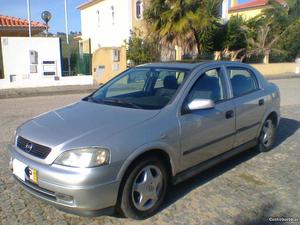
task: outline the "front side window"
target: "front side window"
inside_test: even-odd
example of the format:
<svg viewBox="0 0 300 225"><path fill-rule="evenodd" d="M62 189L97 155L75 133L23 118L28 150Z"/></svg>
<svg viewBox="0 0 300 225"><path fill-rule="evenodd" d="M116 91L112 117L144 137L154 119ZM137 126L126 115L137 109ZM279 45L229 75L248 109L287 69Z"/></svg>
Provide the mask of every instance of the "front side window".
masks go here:
<svg viewBox="0 0 300 225"><path fill-rule="evenodd" d="M258 84L255 76L252 72L247 69L243 68L227 68L227 72L230 78L233 92L234 97L238 97L254 91L258 89Z"/></svg>
<svg viewBox="0 0 300 225"><path fill-rule="evenodd" d="M191 89L188 95L188 100L186 101L191 102L196 99L209 99L215 102L217 102L225 99L225 92L224 88L222 75L219 69L213 69L207 71L200 76Z"/></svg>
<svg viewBox="0 0 300 225"><path fill-rule="evenodd" d="M92 95L86 99L98 103L107 104L125 107L148 109L160 109L167 105L174 96L181 85L186 78L188 71L184 70L155 68L133 68L125 72L109 82Z"/></svg>

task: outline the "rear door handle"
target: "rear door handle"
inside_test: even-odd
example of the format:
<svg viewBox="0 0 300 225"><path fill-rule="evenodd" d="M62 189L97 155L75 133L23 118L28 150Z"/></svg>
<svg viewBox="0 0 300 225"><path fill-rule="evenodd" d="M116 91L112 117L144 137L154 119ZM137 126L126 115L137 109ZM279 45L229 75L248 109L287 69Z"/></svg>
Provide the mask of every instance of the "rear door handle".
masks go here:
<svg viewBox="0 0 300 225"><path fill-rule="evenodd" d="M230 110L225 113L225 118L228 119L233 117L234 115L234 111L232 110Z"/></svg>
<svg viewBox="0 0 300 225"><path fill-rule="evenodd" d="M258 103L260 107L261 106L264 105L264 99L260 99Z"/></svg>

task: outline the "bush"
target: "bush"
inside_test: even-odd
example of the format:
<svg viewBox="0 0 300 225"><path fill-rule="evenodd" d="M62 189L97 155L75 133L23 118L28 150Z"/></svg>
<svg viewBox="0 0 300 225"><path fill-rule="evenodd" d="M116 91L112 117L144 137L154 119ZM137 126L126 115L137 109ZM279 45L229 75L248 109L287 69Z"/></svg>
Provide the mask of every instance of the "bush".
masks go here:
<svg viewBox="0 0 300 225"><path fill-rule="evenodd" d="M160 48L159 43L149 37L143 37L143 35L138 31L134 31L136 32L131 32L131 36L127 44L128 45L127 54L127 59L131 61L133 65L138 65L140 64L152 62L161 60L160 59Z"/></svg>

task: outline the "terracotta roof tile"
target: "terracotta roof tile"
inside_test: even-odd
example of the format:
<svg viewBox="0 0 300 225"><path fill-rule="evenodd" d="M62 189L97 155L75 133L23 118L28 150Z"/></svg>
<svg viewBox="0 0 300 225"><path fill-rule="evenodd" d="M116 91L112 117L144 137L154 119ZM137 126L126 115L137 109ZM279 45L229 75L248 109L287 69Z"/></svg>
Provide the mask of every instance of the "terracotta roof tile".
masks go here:
<svg viewBox="0 0 300 225"><path fill-rule="evenodd" d="M0 27L28 27L28 20L9 16L0 15ZM46 24L38 22L32 21L31 24L32 27L35 28L42 28L46 29Z"/></svg>
<svg viewBox="0 0 300 225"><path fill-rule="evenodd" d="M230 12L235 11L251 8L259 7L267 5L269 1L267 0L253 0L255 1L251 1L246 3L240 4L236 6L230 8L229 10ZM286 1L282 0L275 0L280 3L284 3Z"/></svg>

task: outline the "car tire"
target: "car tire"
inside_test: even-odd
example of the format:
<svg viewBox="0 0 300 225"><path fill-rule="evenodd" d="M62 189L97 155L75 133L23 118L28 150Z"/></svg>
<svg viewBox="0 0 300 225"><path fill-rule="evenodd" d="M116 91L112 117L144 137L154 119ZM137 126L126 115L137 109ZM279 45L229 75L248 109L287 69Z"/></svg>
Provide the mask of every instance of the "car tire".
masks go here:
<svg viewBox="0 0 300 225"><path fill-rule="evenodd" d="M275 141L277 127L273 120L270 117L266 119L262 126L258 140L257 150L260 152L267 152L273 148Z"/></svg>
<svg viewBox="0 0 300 225"><path fill-rule="evenodd" d="M119 211L126 217L139 220L144 219L150 217L156 213L159 209L165 197L168 185L168 176L165 165L162 160L157 157L151 156L150 157L144 158L135 163L129 173L125 176L123 189L121 195L118 205Z"/></svg>

